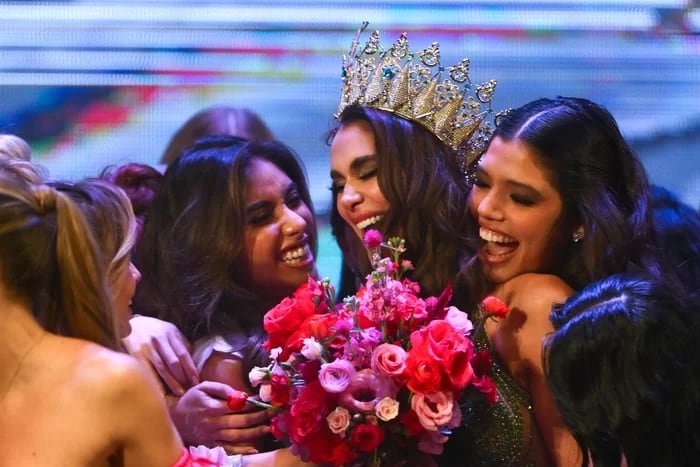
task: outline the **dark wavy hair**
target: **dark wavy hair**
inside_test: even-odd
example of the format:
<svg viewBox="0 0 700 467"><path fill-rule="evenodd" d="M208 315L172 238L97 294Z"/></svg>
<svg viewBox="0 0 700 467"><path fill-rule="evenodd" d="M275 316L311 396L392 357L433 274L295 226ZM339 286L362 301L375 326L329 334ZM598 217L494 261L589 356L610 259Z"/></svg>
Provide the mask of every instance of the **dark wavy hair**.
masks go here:
<svg viewBox="0 0 700 467"><path fill-rule="evenodd" d="M559 97L554 99L538 99L512 111L500 121L493 136L508 142L516 140L523 142L537 154L539 162L545 167L551 182L562 198L564 218L583 226L585 237L579 244L571 242L566 250L561 252L558 267L553 271L542 271L558 275L575 289L612 274L645 270L656 276L662 276L666 271L660 256L651 208L648 177L642 163L623 137L615 120L608 110L594 102L581 98ZM480 291L472 298L479 300L488 287L481 276L481 266L476 258L464 269L463 274L471 288ZM477 221L469 222L471 238L478 238Z"/></svg>
<svg viewBox="0 0 700 467"><path fill-rule="evenodd" d="M211 136L236 136L251 141L270 141L275 139L273 134L261 117L250 109L230 106L214 106L200 110L189 118L172 136L161 158L160 163L169 164L176 160L184 151L202 137Z"/></svg>
<svg viewBox="0 0 700 467"><path fill-rule="evenodd" d="M688 290L700 297L700 213L691 206L681 201L674 193L660 186L652 185L651 192L652 208L661 247L678 277Z"/></svg>
<svg viewBox="0 0 700 467"><path fill-rule="evenodd" d="M144 276L137 287L134 303L136 311L173 322L191 342L208 335L241 332L260 337L263 313L270 307L270 297L263 297L250 290L245 272L244 234L249 167L255 159L263 159L275 164L296 183L301 197L313 213L305 171L295 153L281 142L249 142L237 137L220 136L200 139L168 168L152 201L136 256L136 263ZM317 242L314 225L310 243L315 253Z"/></svg>
<svg viewBox="0 0 700 467"><path fill-rule="evenodd" d="M462 261L469 256L466 247L467 224L470 220L467 205L468 187L454 151L421 125L408 121L389 112L368 107L354 105L346 108L340 117L338 126L330 132L326 141L330 143L340 127L358 121L363 121L369 124L374 135L377 154L378 182L379 188L391 207L378 226L385 236L400 236L406 240L407 251L405 257L411 260L416 269L411 273L411 279L419 282L423 295L437 295L453 280ZM353 249L358 249L356 235L346 233L344 241L339 243L342 250L345 242L354 242ZM343 233L339 217L335 217L334 231ZM366 273L367 259L361 258L364 268L361 272ZM336 191L333 195L335 204L338 195ZM367 256L361 248L362 255ZM349 263L355 259L348 258Z"/></svg>
<svg viewBox="0 0 700 467"><path fill-rule="evenodd" d="M698 333L697 305L691 302L672 284L644 275L615 275L589 285L562 305L554 307L551 320L557 330L545 339L543 358L548 384L562 416L584 453L584 466L588 465L589 454L595 466L619 466L623 453L630 466L688 466L696 464L700 453L700 359L696 345Z"/></svg>

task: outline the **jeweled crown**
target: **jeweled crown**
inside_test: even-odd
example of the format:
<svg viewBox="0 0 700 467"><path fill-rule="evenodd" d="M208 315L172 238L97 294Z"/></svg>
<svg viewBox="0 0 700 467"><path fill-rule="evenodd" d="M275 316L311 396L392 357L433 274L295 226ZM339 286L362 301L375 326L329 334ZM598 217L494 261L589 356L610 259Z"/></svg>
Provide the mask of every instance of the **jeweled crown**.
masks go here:
<svg viewBox="0 0 700 467"><path fill-rule="evenodd" d="M362 49L358 50L360 38L368 23L364 22L355 36L347 56L343 56L343 86L340 104L335 117L339 118L346 107L355 104L371 107L391 112L401 117L421 124L442 141L454 149L460 157L462 164L468 165L485 150L494 129L490 121L492 112L490 103L497 85L495 79L474 87L470 80L470 60L466 57L456 65L445 69L440 63L440 50L437 41L420 53L411 52L408 47L407 33L403 33L389 49L381 49L378 30L374 31ZM443 71L447 72L449 79L442 80Z"/></svg>

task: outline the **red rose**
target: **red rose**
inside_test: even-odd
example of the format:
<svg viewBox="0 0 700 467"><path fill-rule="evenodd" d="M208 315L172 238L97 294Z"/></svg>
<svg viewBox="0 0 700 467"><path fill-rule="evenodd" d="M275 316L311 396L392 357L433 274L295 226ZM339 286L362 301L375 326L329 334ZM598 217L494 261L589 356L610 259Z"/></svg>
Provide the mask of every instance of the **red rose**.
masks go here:
<svg viewBox="0 0 700 467"><path fill-rule="evenodd" d="M338 443L333 447L332 454L332 460L335 465L347 465L353 460L357 459L358 455L349 445L347 442L343 441L343 442Z"/></svg>
<svg viewBox="0 0 700 467"><path fill-rule="evenodd" d="M411 334L410 338L411 346L416 350L427 353L427 357L435 360L435 364L439 366L450 385L441 385L437 389L460 389L466 386L472 378L473 371L469 363L473 350L473 343L463 335L458 332L449 322L441 320L434 320L427 325ZM432 393L427 391L416 391L425 394Z"/></svg>
<svg viewBox="0 0 700 467"><path fill-rule="evenodd" d="M336 313L324 313L322 314L313 314L307 317L286 340L286 346L279 357L279 361L286 361L290 354L300 352L303 346L303 342L305 338L314 337L317 341L321 342L333 335L332 329L339 318ZM334 341L341 340L340 344L333 341L327 345L332 348L338 345L342 347L345 343L345 339L334 339Z"/></svg>
<svg viewBox="0 0 700 467"><path fill-rule="evenodd" d="M271 405L278 407L286 406L289 402L290 391L288 378L285 375L273 373L270 380L271 386Z"/></svg>
<svg viewBox="0 0 700 467"><path fill-rule="evenodd" d="M244 408L247 402L248 396L246 392L233 389L235 390L227 396L227 405L231 411L239 411Z"/></svg>
<svg viewBox="0 0 700 467"><path fill-rule="evenodd" d="M327 431L330 435L330 431L325 418L330 412L330 402L328 393L325 392L318 381L306 385L300 393L290 410L290 437L297 444L304 445L307 438L321 431Z"/></svg>
<svg viewBox="0 0 700 467"><path fill-rule="evenodd" d="M316 280L311 277L309 277L306 283L299 286L292 296L299 302L313 308L313 311L308 314L315 313L325 313L329 309L324 299L325 291L322 285Z"/></svg>
<svg viewBox="0 0 700 467"><path fill-rule="evenodd" d="M414 347L410 350L406 359L406 369L404 374L408 377L407 386L412 392L425 394L429 394L439 391L442 385L442 366L430 355L425 346Z"/></svg>
<svg viewBox="0 0 700 467"><path fill-rule="evenodd" d="M508 314L509 310L508 306L504 302L498 298L494 296L487 296L482 302L481 304L485 312L492 316L500 318L504 318Z"/></svg>
<svg viewBox="0 0 700 467"><path fill-rule="evenodd" d="M308 300L290 298L286 297L277 305L270 310L265 314L263 324L264 328L268 334L268 340L262 345L268 350L278 347L284 347L289 337L297 330L299 326L306 318L314 313L315 305Z"/></svg>
<svg viewBox="0 0 700 467"><path fill-rule="evenodd" d="M351 433L350 442L357 450L368 453L373 453L377 447L381 444L384 438L384 431L376 425L372 424L364 423L356 426Z"/></svg>

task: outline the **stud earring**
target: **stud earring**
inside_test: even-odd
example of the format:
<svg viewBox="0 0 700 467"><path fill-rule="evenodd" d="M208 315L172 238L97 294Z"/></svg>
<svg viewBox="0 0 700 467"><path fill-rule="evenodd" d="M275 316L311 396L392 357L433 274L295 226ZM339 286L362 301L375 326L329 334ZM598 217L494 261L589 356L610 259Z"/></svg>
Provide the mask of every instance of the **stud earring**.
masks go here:
<svg viewBox="0 0 700 467"><path fill-rule="evenodd" d="M579 242L583 239L584 235L583 231L576 231L573 235L573 237L572 238L574 243L578 243Z"/></svg>

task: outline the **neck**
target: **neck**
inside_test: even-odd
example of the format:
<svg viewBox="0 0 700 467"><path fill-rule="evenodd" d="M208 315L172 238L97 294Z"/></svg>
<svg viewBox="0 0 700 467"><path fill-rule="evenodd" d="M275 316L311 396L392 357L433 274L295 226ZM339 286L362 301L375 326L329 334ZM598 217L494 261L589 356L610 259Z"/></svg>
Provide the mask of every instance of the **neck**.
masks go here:
<svg viewBox="0 0 700 467"><path fill-rule="evenodd" d="M21 360L46 332L33 317L28 305L7 298L4 294L0 293L0 309L3 315L0 321L0 378L4 378L8 372L13 372Z"/></svg>

